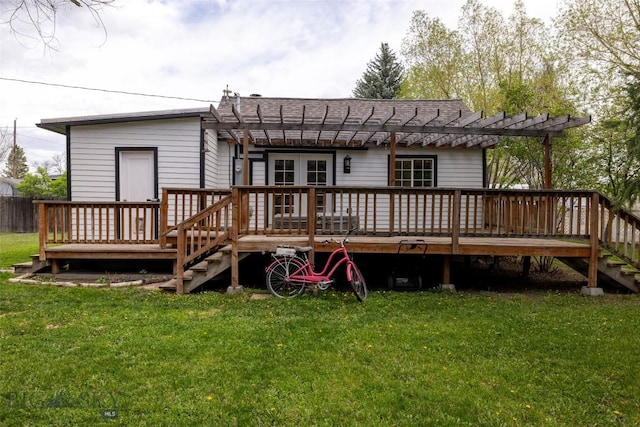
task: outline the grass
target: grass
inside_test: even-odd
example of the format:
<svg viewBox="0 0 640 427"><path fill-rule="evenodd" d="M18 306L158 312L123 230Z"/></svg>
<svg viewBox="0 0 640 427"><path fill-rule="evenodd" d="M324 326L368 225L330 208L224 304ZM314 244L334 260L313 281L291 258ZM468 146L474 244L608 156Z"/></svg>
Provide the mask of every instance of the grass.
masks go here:
<svg viewBox="0 0 640 427"><path fill-rule="evenodd" d="M508 298L495 293L403 293L373 292L366 304L358 304L352 295L333 292L291 300L252 300L246 295L231 296L210 292L179 297L140 289L92 289L8 284L9 274L0 275L0 425L242 425L476 425L497 426L640 425L638 361L640 309L637 295L586 298L571 294L550 293L516 294ZM26 261L37 249L37 234L0 234L0 266Z"/></svg>
<svg viewBox="0 0 640 427"><path fill-rule="evenodd" d="M30 261L30 255L38 253L39 250L38 233L0 233L0 268L4 268L11 267L13 264Z"/></svg>
<svg viewBox="0 0 640 427"><path fill-rule="evenodd" d="M369 426L458 425L507 426L511 425L640 425L638 355L640 314L638 296L581 297L574 294L549 293L506 297L493 293L407 293L373 292L366 303L358 304L352 294L329 292L290 300L268 299L254 300L245 295L226 295L215 292L178 296L137 289L93 289L7 284L7 274L0 277L0 408L0 425L88 425L118 423L124 425L365 425ZM104 409L117 409L117 420L113 420L102 418Z"/></svg>

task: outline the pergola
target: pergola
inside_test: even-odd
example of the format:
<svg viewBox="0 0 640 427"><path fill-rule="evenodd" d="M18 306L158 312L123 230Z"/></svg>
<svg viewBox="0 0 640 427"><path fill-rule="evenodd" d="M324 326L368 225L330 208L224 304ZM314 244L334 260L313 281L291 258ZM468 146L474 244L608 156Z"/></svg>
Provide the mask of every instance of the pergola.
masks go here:
<svg viewBox="0 0 640 427"><path fill-rule="evenodd" d="M329 148L365 148L369 146L388 146L390 153L390 185L394 186L394 171L396 147L424 148L428 147L473 148L483 149L493 147L506 137L542 137L545 150L545 188L551 188L551 151L553 137L563 137L567 129L590 123L591 116L579 117L563 116L555 117L545 114L530 116L526 113L510 116L503 112L487 117L481 112L471 112L461 100L410 100L330 99L268 98L259 96L223 98L217 109L211 106L210 115L203 120L202 128L216 130L221 137L242 145L244 154L243 162L244 184L248 184L248 145L272 147Z"/></svg>

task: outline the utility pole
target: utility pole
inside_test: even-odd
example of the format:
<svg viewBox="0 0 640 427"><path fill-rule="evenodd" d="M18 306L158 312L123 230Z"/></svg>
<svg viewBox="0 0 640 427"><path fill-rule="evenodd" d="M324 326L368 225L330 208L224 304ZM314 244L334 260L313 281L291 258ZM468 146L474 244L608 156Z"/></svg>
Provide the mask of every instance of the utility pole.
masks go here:
<svg viewBox="0 0 640 427"><path fill-rule="evenodd" d="M15 160L15 158L17 150L17 131L16 133L17 125L17 118L14 118L13 139L13 148L14 160L12 163L12 174L13 178L16 178L18 174L17 167L17 163Z"/></svg>

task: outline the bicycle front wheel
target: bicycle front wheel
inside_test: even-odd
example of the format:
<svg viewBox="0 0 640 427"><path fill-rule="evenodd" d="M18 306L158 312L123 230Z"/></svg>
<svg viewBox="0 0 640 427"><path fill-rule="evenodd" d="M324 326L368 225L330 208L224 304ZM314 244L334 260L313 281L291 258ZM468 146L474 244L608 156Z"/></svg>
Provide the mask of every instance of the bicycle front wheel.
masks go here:
<svg viewBox="0 0 640 427"><path fill-rule="evenodd" d="M355 295L358 300L362 302L367 299L368 295L368 291L365 280L356 264L350 263L349 267L351 272L351 277L350 284Z"/></svg>
<svg viewBox="0 0 640 427"><path fill-rule="evenodd" d="M289 276L303 267L302 261L297 258L285 257L278 258L267 268L266 277L266 286L272 295L279 298L294 298L301 294L304 290L304 283L297 283L289 280Z"/></svg>

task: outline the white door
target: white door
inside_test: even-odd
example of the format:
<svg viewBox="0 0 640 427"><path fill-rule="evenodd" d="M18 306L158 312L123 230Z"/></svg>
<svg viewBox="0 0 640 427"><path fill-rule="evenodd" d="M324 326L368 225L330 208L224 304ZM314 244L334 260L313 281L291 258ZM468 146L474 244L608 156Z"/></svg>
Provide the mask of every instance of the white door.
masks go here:
<svg viewBox="0 0 640 427"><path fill-rule="evenodd" d="M155 156L154 151L148 150L138 151L119 151L119 200L131 202L145 202L156 198L155 179L156 174L155 165ZM152 239L151 233L155 224L155 209L150 208L142 209L124 208L120 214L121 226L121 238L127 240Z"/></svg>
<svg viewBox="0 0 640 427"><path fill-rule="evenodd" d="M332 185L333 179L333 158L332 154L302 153L274 153L269 155L269 184L278 186L299 185L322 186ZM276 215L301 217L306 215L306 198L299 201L297 197L293 197L289 195L280 196L276 195L273 208ZM323 195L319 195L317 203L318 212L328 212L328 202Z"/></svg>

